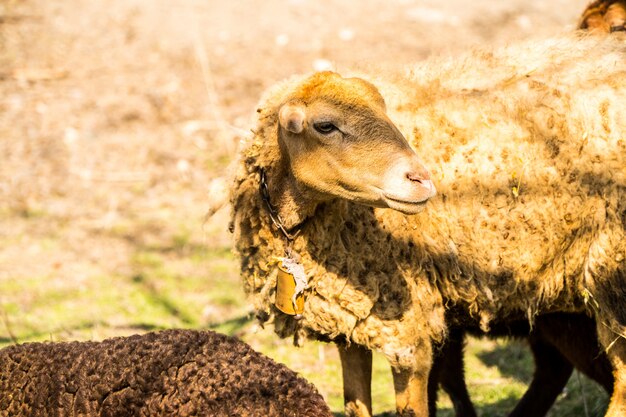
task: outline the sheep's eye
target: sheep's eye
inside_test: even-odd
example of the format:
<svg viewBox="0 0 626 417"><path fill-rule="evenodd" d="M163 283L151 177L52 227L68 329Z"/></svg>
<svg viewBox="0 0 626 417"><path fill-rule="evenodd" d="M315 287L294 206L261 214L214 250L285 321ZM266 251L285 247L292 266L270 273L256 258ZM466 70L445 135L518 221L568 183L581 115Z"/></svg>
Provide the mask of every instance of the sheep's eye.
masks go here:
<svg viewBox="0 0 626 417"><path fill-rule="evenodd" d="M315 122L314 127L316 131L322 134L328 134L336 130L337 130L337 128L333 123L329 122L319 122L321 123L316 123Z"/></svg>

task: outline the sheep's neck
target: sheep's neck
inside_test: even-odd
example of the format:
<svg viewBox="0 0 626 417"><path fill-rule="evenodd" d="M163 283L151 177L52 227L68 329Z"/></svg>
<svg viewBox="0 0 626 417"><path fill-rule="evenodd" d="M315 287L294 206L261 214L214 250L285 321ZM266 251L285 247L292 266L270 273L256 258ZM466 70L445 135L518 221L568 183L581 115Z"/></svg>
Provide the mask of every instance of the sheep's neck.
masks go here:
<svg viewBox="0 0 626 417"><path fill-rule="evenodd" d="M315 192L306 189L300 186L289 170L284 161L278 165L278 168L268 173L267 178L270 200L282 222L283 227L288 231L293 231L315 212L317 205L321 202Z"/></svg>

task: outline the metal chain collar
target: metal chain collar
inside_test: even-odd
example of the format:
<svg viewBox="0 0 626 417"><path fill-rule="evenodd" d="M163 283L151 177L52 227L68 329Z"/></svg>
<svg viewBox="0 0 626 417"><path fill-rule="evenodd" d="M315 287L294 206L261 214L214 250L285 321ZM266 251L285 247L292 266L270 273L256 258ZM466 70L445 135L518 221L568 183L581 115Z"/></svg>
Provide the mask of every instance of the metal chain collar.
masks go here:
<svg viewBox="0 0 626 417"><path fill-rule="evenodd" d="M272 205L270 201L269 189L267 183L266 174L265 169L261 168L260 171L260 192L262 200L265 202L268 212L273 223L282 233L287 239L290 245L295 238L299 234L300 230L298 230L294 233L289 233L285 227L284 227L282 219L276 210Z"/></svg>

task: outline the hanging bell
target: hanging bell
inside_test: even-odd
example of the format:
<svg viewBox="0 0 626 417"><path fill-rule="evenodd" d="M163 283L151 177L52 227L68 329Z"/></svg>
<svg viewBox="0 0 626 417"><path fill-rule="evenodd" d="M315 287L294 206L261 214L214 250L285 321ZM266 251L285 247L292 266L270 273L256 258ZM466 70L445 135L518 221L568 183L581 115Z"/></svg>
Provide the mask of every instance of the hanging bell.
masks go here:
<svg viewBox="0 0 626 417"><path fill-rule="evenodd" d="M296 280L293 274L286 269L283 265L279 264L278 266L277 283L275 306L283 313L296 316L296 318L304 312L304 295L302 291L294 297L296 290Z"/></svg>

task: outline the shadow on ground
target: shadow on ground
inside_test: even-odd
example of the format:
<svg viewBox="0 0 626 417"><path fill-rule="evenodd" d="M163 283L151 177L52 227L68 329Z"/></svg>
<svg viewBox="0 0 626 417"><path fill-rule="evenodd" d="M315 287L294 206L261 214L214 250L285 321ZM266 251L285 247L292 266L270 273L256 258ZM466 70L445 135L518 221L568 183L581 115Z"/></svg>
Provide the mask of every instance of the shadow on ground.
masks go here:
<svg viewBox="0 0 626 417"><path fill-rule="evenodd" d="M490 350L486 350L477 354L477 356L487 367L497 367L501 375L518 380L524 383L529 383L532 378L534 367L534 362L528 346L523 342L514 340L505 345L499 345Z"/></svg>
<svg viewBox="0 0 626 417"><path fill-rule="evenodd" d="M510 397L505 397L495 403L482 405L483 406L475 406L478 415L482 417L499 417L506 416L515 406L518 400L515 396L508 396ZM454 409L447 407L443 408L438 408L437 413L437 417L455 417ZM397 415L393 412L384 412L375 414L374 417L394 417ZM345 413L341 412L336 412L332 414L335 417L345 417Z"/></svg>

